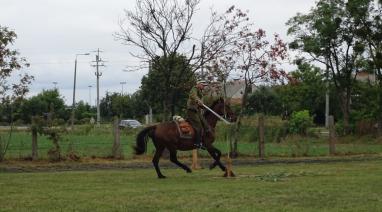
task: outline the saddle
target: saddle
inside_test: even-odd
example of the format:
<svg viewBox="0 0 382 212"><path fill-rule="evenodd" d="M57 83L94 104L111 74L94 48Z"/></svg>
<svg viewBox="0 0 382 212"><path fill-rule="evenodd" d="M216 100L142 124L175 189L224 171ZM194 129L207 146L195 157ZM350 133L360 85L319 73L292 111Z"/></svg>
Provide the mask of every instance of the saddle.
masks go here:
<svg viewBox="0 0 382 212"><path fill-rule="evenodd" d="M177 127L180 137L180 138L187 139L192 139L195 133L193 128L190 123L185 120L185 119L180 116L174 116L173 119L174 122L176 123Z"/></svg>

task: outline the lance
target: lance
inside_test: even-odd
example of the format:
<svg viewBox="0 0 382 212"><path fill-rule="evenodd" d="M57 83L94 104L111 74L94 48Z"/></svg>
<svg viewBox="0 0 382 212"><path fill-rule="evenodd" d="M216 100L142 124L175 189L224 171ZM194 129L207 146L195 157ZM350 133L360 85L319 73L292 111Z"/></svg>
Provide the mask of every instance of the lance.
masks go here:
<svg viewBox="0 0 382 212"><path fill-rule="evenodd" d="M210 108L204 104L201 105L208 110L221 120L227 124L228 124L228 125L232 123L228 121L214 111Z"/></svg>

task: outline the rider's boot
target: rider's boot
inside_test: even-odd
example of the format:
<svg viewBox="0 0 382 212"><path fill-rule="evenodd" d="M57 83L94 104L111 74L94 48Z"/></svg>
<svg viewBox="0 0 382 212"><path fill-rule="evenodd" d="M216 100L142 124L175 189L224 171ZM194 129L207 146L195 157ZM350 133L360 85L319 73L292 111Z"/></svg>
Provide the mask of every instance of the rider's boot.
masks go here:
<svg viewBox="0 0 382 212"><path fill-rule="evenodd" d="M195 139L196 137L195 141L194 146L201 149L205 149L204 145L203 147L202 139L201 130L195 130Z"/></svg>

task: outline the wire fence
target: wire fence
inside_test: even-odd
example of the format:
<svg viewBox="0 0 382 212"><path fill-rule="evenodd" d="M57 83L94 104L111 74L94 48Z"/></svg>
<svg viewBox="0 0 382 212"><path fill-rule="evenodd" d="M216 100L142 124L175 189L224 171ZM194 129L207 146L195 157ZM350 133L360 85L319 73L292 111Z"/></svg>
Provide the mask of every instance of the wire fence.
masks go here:
<svg viewBox="0 0 382 212"><path fill-rule="evenodd" d="M99 128L90 128L86 126L78 129L61 134L59 141L59 152L63 158L69 158L68 156L73 154L81 158L113 158L113 150L115 134L112 125L106 125ZM276 127L270 127L266 125L265 130L264 157L296 157L325 156L329 155L328 134L320 132L321 136L311 137L289 136L279 140L281 129ZM28 129L24 129L13 132L5 157L7 159L30 159L32 155L32 132ZM239 156L254 157L259 157L259 131L255 125L246 125L241 128L238 139L237 150ZM378 154L382 153L382 140L357 141L353 142L338 142L336 145L336 154L341 155L364 154ZM140 129L123 129L120 133L120 146L121 154L124 159L135 158L133 148L135 144L136 136ZM216 133L217 135L214 145L225 155L230 152L230 143L232 138L227 139L229 130L225 125L218 126ZM45 135L38 135L37 148L38 159L49 159L49 151L56 148L52 141ZM152 156L155 150L153 144L149 140L146 155ZM191 157L192 153L190 151L177 153L181 157ZM1 130L3 143L7 138L7 131ZM207 151L199 151L200 157L208 157Z"/></svg>

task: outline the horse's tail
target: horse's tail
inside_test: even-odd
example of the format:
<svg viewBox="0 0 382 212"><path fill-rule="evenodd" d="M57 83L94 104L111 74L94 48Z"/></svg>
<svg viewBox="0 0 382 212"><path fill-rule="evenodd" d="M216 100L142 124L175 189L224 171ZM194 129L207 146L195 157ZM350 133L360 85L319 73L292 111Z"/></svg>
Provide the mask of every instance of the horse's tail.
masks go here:
<svg viewBox="0 0 382 212"><path fill-rule="evenodd" d="M134 147L136 156L137 155L140 155L144 153L146 150L146 145L148 137L154 138L153 137L153 133L156 127L155 125L143 129L143 130L138 133L136 141L136 146Z"/></svg>

